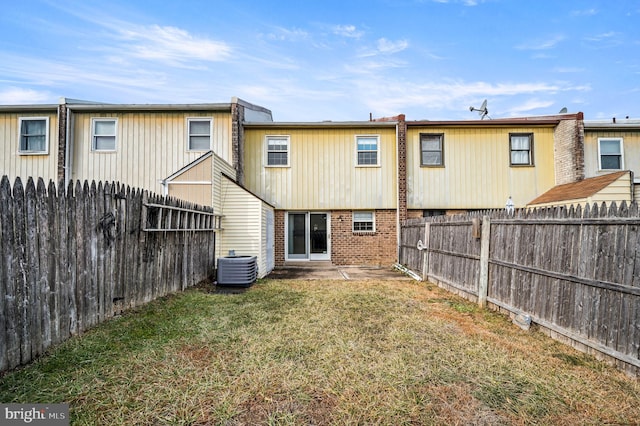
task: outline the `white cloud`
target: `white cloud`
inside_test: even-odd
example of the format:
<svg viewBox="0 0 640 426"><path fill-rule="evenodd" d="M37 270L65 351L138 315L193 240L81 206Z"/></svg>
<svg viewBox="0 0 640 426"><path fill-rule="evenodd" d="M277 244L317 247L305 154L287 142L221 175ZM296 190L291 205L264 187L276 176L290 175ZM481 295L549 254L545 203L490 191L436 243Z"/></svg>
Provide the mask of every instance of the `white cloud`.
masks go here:
<svg viewBox="0 0 640 426"><path fill-rule="evenodd" d="M351 38L359 39L364 33L363 31L357 29L357 27L353 25L337 25L332 28L333 33L340 36Z"/></svg>
<svg viewBox="0 0 640 426"><path fill-rule="evenodd" d="M584 68L576 67L557 67L553 69L554 72L561 73L580 73L585 71L585 69Z"/></svg>
<svg viewBox="0 0 640 426"><path fill-rule="evenodd" d="M572 17L573 16L593 16L599 13L598 12L595 8L591 8L589 9L579 10L575 10L571 12Z"/></svg>
<svg viewBox="0 0 640 426"><path fill-rule="evenodd" d="M556 35L545 39L541 39L529 41L516 46L517 49L524 50L544 50L551 49L555 47L562 41L566 38L562 35Z"/></svg>
<svg viewBox="0 0 640 426"><path fill-rule="evenodd" d="M377 40L375 49L370 48L357 55L362 58L366 57L370 57L380 55L389 55L400 52L408 48L409 44L408 41L404 40L392 41L385 38L381 38Z"/></svg>
<svg viewBox="0 0 640 426"><path fill-rule="evenodd" d="M409 43L405 40L391 41L384 38L380 38L377 43L377 47L379 52L383 53L388 54L396 53L404 50L408 47Z"/></svg>
<svg viewBox="0 0 640 426"><path fill-rule="evenodd" d="M182 29L174 27L154 25L145 27L129 25L129 28L119 30L119 36L125 43L120 46L124 53L134 57L150 60L155 60L172 63L188 63L192 61L210 61L215 62L225 60L230 56L232 49L227 43L194 36Z"/></svg>
<svg viewBox="0 0 640 426"><path fill-rule="evenodd" d="M8 87L1 91L0 92L0 104L7 105L42 104L40 103L52 102L53 96L47 91L40 91L15 87Z"/></svg>
<svg viewBox="0 0 640 426"><path fill-rule="evenodd" d="M307 39L309 35L306 31L296 28L290 29L282 27L277 27L273 32L268 34L267 36L270 40L285 41L295 41Z"/></svg>
<svg viewBox="0 0 640 426"><path fill-rule="evenodd" d="M522 115L535 110L544 109L549 108L555 104L555 102L550 100L541 100L535 98L526 100L524 103L509 107L509 111L510 115L515 116Z"/></svg>

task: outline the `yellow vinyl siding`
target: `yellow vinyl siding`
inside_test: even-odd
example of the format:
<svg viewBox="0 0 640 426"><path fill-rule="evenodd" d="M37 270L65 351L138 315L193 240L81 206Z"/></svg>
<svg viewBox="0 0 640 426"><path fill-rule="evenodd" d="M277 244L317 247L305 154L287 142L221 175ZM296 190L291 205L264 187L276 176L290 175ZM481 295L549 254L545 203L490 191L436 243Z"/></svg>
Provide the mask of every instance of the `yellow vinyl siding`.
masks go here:
<svg viewBox="0 0 640 426"><path fill-rule="evenodd" d="M58 125L57 112L26 112L24 113L0 113L0 176L7 175L12 185L16 177L20 177L25 185L28 177L43 178L47 185L50 179L57 183L58 136ZM19 154L19 121L20 117L49 117L48 142L48 154L37 154L23 155Z"/></svg>
<svg viewBox="0 0 640 426"><path fill-rule="evenodd" d="M236 255L256 256L258 261L259 277L265 276L270 270L267 265L266 254L266 246L267 242L265 216L264 210L272 208L256 197L228 179L222 178L222 189L224 202L222 213L224 215L222 224L223 229L220 233L220 242L217 257L227 256L232 249Z"/></svg>
<svg viewBox="0 0 640 426"><path fill-rule="evenodd" d="M554 186L554 149L553 128L518 128L497 127L482 128L410 127L407 132L407 200L409 209L466 209L503 208L507 199L510 195L516 206L524 206L528 202ZM420 167L420 133L444 133L444 167ZM533 133L533 166L510 166L510 133Z"/></svg>
<svg viewBox="0 0 640 426"><path fill-rule="evenodd" d="M379 128L313 128L297 129L275 128L266 129L250 128L245 129L245 167L248 172L244 175L247 188L278 208L289 210L301 209L308 210L373 208L395 208L397 196L396 163L396 132L395 127ZM265 140L267 135L290 135L289 154L289 167L266 167ZM356 135L379 135L379 166L369 167L356 167Z"/></svg>
<svg viewBox="0 0 640 426"><path fill-rule="evenodd" d="M214 154L213 156L214 162L213 177L212 175L213 194L212 205L216 213L222 211L224 201L226 194L223 187L223 181L228 180L222 175L224 174L235 180L236 176L236 171L231 165L220 157Z"/></svg>
<svg viewBox="0 0 640 426"><path fill-rule="evenodd" d="M178 198L201 205L210 206L212 202L212 165L211 156L205 160L199 163L173 179L168 185L169 189L169 195Z"/></svg>
<svg viewBox="0 0 640 426"><path fill-rule="evenodd" d="M73 179L90 180L117 181L156 192L161 192L160 177L167 176L203 155L203 151L188 151L187 142L187 119L198 117L213 118L213 150L225 159L231 162L231 117L229 113L211 112L186 112L170 113L164 112L74 112L73 117L74 127L73 131L74 139ZM113 118L117 120L116 148L115 152L92 152L92 118Z"/></svg>
<svg viewBox="0 0 640 426"><path fill-rule="evenodd" d="M214 207L214 212L218 213L222 210L222 206L224 195L222 185L223 173L233 179L237 176L234 168L224 160L214 153L175 177L168 183L169 191L169 195L203 205Z"/></svg>
<svg viewBox="0 0 640 426"><path fill-rule="evenodd" d="M609 170L599 170L598 143L599 138L623 138L623 161L622 170L632 170L636 176L640 176L640 131L629 131L587 130L585 133L584 151L585 171L585 177L592 177L612 172Z"/></svg>

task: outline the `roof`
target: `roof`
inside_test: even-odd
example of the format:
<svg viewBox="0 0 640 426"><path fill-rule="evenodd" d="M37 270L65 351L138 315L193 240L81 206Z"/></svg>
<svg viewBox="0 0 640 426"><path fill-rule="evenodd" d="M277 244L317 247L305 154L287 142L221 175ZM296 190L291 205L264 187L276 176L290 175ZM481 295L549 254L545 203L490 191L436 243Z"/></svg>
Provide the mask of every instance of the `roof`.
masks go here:
<svg viewBox="0 0 640 426"><path fill-rule="evenodd" d="M554 126L565 120L583 120L583 113L580 112L576 113L562 114L541 116L519 117L480 120L453 120L449 121L445 120L433 121L429 120L413 121L407 121L407 126L418 126L422 127L429 126L433 127L448 126L480 126L484 127L503 126L520 126L524 125L531 126Z"/></svg>
<svg viewBox="0 0 640 426"><path fill-rule="evenodd" d="M618 119L614 118L611 120L584 120L584 127L586 131L591 130L614 130L631 129L640 130L640 119Z"/></svg>
<svg viewBox="0 0 640 426"><path fill-rule="evenodd" d="M296 128L332 128L336 127L345 128L365 128L369 127L373 128L388 127L395 127L398 123L395 121L348 121L344 122L330 121L324 121L320 122L247 122L243 124L247 128L287 128L291 129Z"/></svg>
<svg viewBox="0 0 640 426"><path fill-rule="evenodd" d="M40 104L38 105L0 105L0 112L46 112L57 111L59 105L51 104Z"/></svg>
<svg viewBox="0 0 640 426"><path fill-rule="evenodd" d="M555 186L529 203L529 205L541 204L587 198L594 195L605 188L630 171L621 171L599 176L585 179L581 181L572 183Z"/></svg>

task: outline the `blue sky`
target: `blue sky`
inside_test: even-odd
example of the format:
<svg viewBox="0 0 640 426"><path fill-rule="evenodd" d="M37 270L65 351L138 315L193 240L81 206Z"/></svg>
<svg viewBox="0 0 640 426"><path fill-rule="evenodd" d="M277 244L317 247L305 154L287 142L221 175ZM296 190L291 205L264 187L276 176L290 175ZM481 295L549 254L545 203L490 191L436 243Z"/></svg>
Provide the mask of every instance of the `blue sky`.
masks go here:
<svg viewBox="0 0 640 426"><path fill-rule="evenodd" d="M275 121L361 120L404 113L408 119L453 120L479 118L468 109L487 99L491 118L553 114L565 107L571 112L583 111L586 119L640 118L640 0L627 0L488 0L246 1L40 0L7 1L0 16L0 104L27 104L56 103L62 97L113 103L176 103L229 102L233 95L272 110Z"/></svg>

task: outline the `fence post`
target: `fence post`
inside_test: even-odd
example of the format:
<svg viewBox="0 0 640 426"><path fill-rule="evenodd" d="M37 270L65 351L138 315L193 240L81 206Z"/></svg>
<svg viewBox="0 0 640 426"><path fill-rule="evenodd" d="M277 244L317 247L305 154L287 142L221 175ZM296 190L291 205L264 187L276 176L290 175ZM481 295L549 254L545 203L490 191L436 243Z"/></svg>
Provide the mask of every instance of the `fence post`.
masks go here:
<svg viewBox="0 0 640 426"><path fill-rule="evenodd" d="M425 225L424 236L423 256L422 279L424 281L428 281L429 265L430 231L430 223L426 221Z"/></svg>
<svg viewBox="0 0 640 426"><path fill-rule="evenodd" d="M490 220L489 216L483 216L482 221L481 240L480 263L480 270L478 288L478 304L483 309L486 305L488 289L489 256L490 240Z"/></svg>

